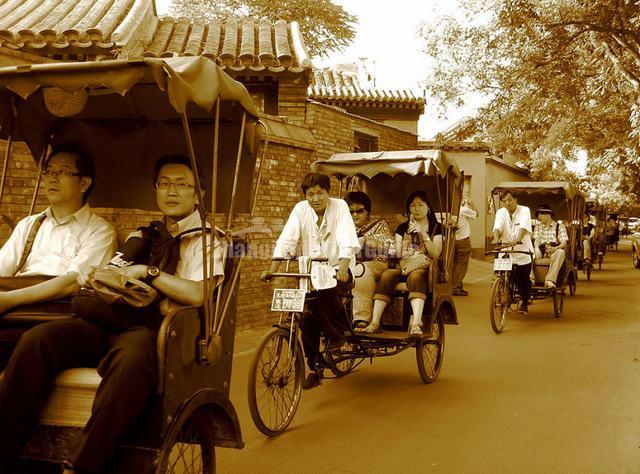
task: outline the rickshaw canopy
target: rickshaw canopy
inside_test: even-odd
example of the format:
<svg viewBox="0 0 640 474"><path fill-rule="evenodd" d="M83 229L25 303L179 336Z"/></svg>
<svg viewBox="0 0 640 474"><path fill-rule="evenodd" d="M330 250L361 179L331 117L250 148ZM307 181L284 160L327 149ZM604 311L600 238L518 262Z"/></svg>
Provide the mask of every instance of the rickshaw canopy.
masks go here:
<svg viewBox="0 0 640 474"><path fill-rule="evenodd" d="M212 61L203 57L180 57L176 58L147 58L140 61L113 60L78 63L51 63L0 68L0 138L25 142L37 161L48 146L71 143L90 154L96 163L97 179L91 201L94 206L154 209L153 193L141 192L141 184L151 186L153 162L164 153L188 153L182 121L183 114L187 115L196 156L205 176L210 181L214 144L215 102L221 99L218 187L218 209L228 207L230 191L228 182L233 178L236 152L244 112L249 123L254 123L259 115L245 86L230 77ZM239 196L248 196L255 160L244 159L240 175ZM70 102L77 102L77 109L70 113L63 110ZM248 143L256 137L253 131L249 130L243 135ZM251 154L252 148L245 146L244 155ZM239 212L247 207L241 204Z"/></svg>
<svg viewBox="0 0 640 474"><path fill-rule="evenodd" d="M333 155L327 160L319 160L312 164L311 170L340 177L362 175L368 178L381 174L392 176L403 173L413 176L421 174L429 176L438 176L445 177L449 174L459 178L461 173L456 163L440 150L404 150L400 151L388 151L357 153L342 153Z"/></svg>
<svg viewBox="0 0 640 474"><path fill-rule="evenodd" d="M508 190L513 190L519 194L543 194L547 195L552 194L556 194L571 200L580 195L580 199L584 200L584 196L574 184L566 182L546 181L542 181L540 182L503 182L493 188L492 193L495 194Z"/></svg>

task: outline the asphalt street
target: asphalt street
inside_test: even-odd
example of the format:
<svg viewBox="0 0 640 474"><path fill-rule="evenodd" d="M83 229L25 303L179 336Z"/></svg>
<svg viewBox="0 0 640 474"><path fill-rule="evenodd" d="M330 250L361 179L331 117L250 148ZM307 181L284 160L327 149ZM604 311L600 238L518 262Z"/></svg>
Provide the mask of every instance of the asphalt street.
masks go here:
<svg viewBox="0 0 640 474"><path fill-rule="evenodd" d="M561 473L640 473L640 271L632 268L629 241L622 241L619 250L606 254L602 271L594 271L590 282L581 273L576 295L566 297L562 317L554 319L551 299L534 302L527 317L510 313L505 332L497 336L491 330L488 315L491 264L472 260L465 284L471 296L455 298L460 325L447 327L444 363L438 380L430 386L422 383L417 370L414 350L366 363L344 378L327 380L317 388L303 393L296 417L286 432L269 440L252 423L247 404L247 377L253 350L266 328L240 334L236 341L231 398L238 412L246 445L242 451L217 448L219 473L384 473L388 472Z"/></svg>

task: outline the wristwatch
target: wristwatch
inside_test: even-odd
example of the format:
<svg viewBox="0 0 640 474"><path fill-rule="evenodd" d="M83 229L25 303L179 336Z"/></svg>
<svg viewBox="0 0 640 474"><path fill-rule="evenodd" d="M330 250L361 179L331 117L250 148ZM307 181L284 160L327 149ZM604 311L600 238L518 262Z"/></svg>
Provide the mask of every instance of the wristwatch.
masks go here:
<svg viewBox="0 0 640 474"><path fill-rule="evenodd" d="M147 279L148 281L152 281L157 277L158 277L160 273L160 269L158 267L154 266L148 266L147 269Z"/></svg>

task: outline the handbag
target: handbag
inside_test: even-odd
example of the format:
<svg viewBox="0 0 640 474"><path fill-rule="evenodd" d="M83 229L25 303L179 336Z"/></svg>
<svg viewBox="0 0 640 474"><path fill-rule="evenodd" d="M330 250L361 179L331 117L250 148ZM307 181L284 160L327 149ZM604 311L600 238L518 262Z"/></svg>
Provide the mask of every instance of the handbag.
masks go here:
<svg viewBox="0 0 640 474"><path fill-rule="evenodd" d="M430 266L431 262L431 257L421 253L415 253L415 254L401 258L400 263L401 270L403 275L407 275L415 270L422 270L426 269Z"/></svg>

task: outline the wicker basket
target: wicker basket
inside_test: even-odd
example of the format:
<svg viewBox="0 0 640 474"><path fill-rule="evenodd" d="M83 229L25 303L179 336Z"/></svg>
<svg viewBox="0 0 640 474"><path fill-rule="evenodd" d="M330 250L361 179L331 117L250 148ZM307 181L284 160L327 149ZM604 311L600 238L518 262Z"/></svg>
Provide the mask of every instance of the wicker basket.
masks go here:
<svg viewBox="0 0 640 474"><path fill-rule="evenodd" d="M83 109L87 101L88 95L84 90L79 92L71 93L56 87L45 87L43 90L43 95L46 108L52 114L58 117L69 117L80 113Z"/></svg>

